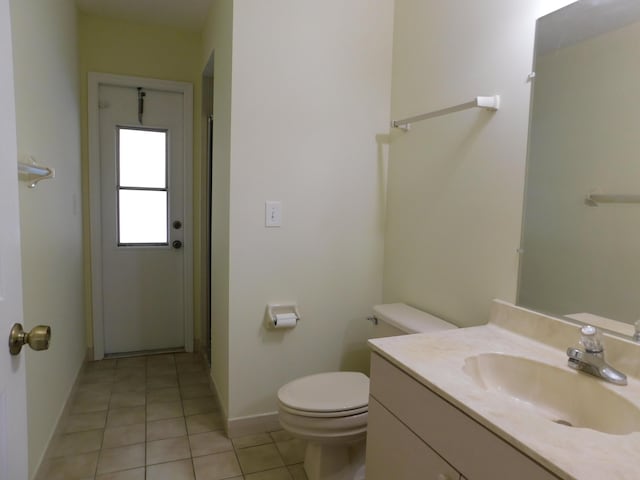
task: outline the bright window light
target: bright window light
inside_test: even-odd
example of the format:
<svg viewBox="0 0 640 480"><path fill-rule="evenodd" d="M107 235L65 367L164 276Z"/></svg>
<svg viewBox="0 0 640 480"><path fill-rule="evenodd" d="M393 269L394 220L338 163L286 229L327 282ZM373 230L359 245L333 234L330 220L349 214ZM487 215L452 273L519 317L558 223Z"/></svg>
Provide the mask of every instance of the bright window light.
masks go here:
<svg viewBox="0 0 640 480"><path fill-rule="evenodd" d="M165 131L119 128L119 178L121 187L135 187L166 188L166 160L167 144L166 139L167 135Z"/></svg>
<svg viewBox="0 0 640 480"><path fill-rule="evenodd" d="M119 246L144 245L168 245L168 200L167 177L167 132L151 129L118 127L118 242Z"/></svg>
<svg viewBox="0 0 640 480"><path fill-rule="evenodd" d="M163 191L143 190L128 190L122 189L119 193L119 243L128 245L137 244L167 244L167 192Z"/></svg>

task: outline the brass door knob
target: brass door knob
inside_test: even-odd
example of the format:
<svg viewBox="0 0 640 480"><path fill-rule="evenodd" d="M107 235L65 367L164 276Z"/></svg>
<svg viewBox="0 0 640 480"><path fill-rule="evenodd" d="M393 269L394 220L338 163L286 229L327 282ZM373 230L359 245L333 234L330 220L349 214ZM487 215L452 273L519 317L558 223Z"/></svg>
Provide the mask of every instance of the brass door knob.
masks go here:
<svg viewBox="0 0 640 480"><path fill-rule="evenodd" d="M9 347L11 355L18 355L20 352L23 345L28 344L32 349L37 351L42 350L47 350L49 347L51 336L51 328L48 326L40 325L35 327L29 332L25 332L22 325L19 322L13 325L10 333L9 342Z"/></svg>

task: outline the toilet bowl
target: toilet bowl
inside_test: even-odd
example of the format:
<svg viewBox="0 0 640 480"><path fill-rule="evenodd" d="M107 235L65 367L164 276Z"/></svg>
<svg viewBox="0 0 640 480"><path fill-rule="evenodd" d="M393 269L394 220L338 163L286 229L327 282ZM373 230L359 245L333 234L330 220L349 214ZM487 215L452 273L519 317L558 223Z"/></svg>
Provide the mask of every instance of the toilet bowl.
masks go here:
<svg viewBox="0 0 640 480"><path fill-rule="evenodd" d="M337 480L358 478L355 471L363 464L368 411L369 378L363 374L358 372L331 372L302 377L285 385L278 391L279 409L279 418L282 428L294 436L307 441L304 467L309 479Z"/></svg>
<svg viewBox="0 0 640 480"><path fill-rule="evenodd" d="M364 472L369 389L369 378L360 372L328 372L303 377L292 381L281 387L278 392L279 419L283 429L296 437L307 441L304 468L309 480L365 480ZM450 323L404 304L377 305L373 310L377 323L374 337L390 336L457 328Z"/></svg>

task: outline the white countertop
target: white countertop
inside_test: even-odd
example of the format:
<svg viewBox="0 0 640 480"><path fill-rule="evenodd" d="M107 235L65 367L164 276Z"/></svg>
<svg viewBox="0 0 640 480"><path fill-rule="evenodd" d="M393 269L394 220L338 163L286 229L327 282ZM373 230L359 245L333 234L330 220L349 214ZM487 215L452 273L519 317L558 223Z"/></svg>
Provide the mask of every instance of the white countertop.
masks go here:
<svg viewBox="0 0 640 480"><path fill-rule="evenodd" d="M516 331L528 323L535 326L540 319L545 325L538 329L554 339L548 343L561 343L568 338L578 338L578 327L547 317L539 319L531 312L498 301L498 314L492 314L492 320L488 325L438 332L376 339L368 341L372 349L428 388L441 396L490 430L563 479L596 480L640 480L640 432L623 435L608 434L585 428L576 428L559 425L542 417L501 392L482 388L463 371L466 358L483 353L499 353L529 358L539 362L566 369L569 375L586 375L567 367L566 344L562 349L511 331L509 321L521 322L515 327ZM640 379L629 375L627 386L618 386L593 378L593 382L602 382L604 387L620 394L640 409ZM605 339L605 344L614 343L616 354L620 355L619 340ZM610 362L628 375L637 373L625 370L617 364ZM632 360L640 364L640 355ZM517 318L523 311L526 318ZM630 345L634 354L639 350ZM505 313L504 309L519 309ZM559 322L556 330L555 321Z"/></svg>

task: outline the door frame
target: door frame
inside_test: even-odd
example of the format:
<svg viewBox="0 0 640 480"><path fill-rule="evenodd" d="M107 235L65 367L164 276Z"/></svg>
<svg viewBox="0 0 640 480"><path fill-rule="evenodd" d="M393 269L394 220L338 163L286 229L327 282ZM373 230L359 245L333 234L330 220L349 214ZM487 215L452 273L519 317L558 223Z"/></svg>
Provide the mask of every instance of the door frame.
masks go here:
<svg viewBox="0 0 640 480"><path fill-rule="evenodd" d="M193 272L193 237L194 233L193 216L193 87L191 83L92 72L88 72L88 122L90 233L91 269L91 286L93 341L93 360L104 359L104 328L102 282L102 232L101 209L100 159L99 110L99 89L101 85L132 87L140 87L151 90L159 90L183 94L184 174L184 219L192 223L191 228L184 230L183 268L184 276L183 292L184 298L184 325L185 351L192 352L194 339Z"/></svg>
<svg viewBox="0 0 640 480"><path fill-rule="evenodd" d="M27 479L29 470L26 376L26 360L24 352L18 356L10 356L7 339L12 323L24 323L23 312L23 297L18 179L17 163L18 159L16 106L16 95L14 75L12 25L9 0L0 0L0 61L3 66L0 76L0 103L3 107L0 113L0 150L1 204L0 211L3 221L3 230L0 241L0 328L2 341L0 345L0 416L0 478Z"/></svg>

